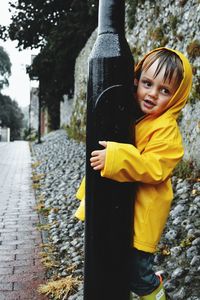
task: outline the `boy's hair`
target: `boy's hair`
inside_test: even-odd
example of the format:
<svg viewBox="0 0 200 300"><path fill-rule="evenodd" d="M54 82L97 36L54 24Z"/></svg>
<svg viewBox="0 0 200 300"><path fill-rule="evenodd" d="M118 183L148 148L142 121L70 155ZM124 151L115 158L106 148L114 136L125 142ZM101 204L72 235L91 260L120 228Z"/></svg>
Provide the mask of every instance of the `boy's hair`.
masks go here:
<svg viewBox="0 0 200 300"><path fill-rule="evenodd" d="M181 61L177 54L174 52L164 48L151 53L145 59L139 68L136 72L136 78L139 80L141 74L143 70L146 71L150 68L153 63L157 60L159 61L156 70L154 74L154 79L161 71L165 66L164 81L168 80L170 82L174 75L174 83L177 87L177 89L180 84L183 78L183 66Z"/></svg>

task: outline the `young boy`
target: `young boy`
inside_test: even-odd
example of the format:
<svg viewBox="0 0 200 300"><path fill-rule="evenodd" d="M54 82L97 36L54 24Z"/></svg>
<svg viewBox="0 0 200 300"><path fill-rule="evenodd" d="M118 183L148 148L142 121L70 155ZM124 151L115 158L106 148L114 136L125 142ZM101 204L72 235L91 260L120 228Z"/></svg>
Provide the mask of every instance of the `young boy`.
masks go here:
<svg viewBox="0 0 200 300"><path fill-rule="evenodd" d="M102 150L96 150L91 153L91 165L94 170L101 172L101 176L121 182L138 182L135 202L134 219L134 232L132 258L132 273L130 289L139 296L141 300L162 300L166 299L165 294L161 280L154 272L152 268L153 262L153 256L165 225L169 212L173 195L170 177L173 170L183 155L183 149L181 135L176 120L181 110L186 103L191 88L192 80L192 74L191 67L186 57L178 51L165 48L159 48L148 53L136 67L135 73L136 77L134 84L136 87L136 98L141 113L139 118L136 123L136 146L129 144L102 141L98 142L105 148ZM78 199L84 198L84 191L83 183L77 194ZM79 217L82 212L80 208L75 216Z"/></svg>

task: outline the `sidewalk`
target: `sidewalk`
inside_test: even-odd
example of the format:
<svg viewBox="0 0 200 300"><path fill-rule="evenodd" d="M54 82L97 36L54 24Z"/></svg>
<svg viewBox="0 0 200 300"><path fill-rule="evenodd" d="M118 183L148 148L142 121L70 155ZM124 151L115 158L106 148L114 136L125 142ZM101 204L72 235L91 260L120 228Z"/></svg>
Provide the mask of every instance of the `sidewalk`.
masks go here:
<svg viewBox="0 0 200 300"><path fill-rule="evenodd" d="M43 300L47 298L38 294L37 289L38 285L43 282L44 276L44 270L40 262L38 253L40 252L39 245L41 242L41 234L36 230L35 226L39 221L37 214L33 209L35 202L34 194L31 185L31 164L29 147L27 142L20 141L0 144L0 300Z"/></svg>

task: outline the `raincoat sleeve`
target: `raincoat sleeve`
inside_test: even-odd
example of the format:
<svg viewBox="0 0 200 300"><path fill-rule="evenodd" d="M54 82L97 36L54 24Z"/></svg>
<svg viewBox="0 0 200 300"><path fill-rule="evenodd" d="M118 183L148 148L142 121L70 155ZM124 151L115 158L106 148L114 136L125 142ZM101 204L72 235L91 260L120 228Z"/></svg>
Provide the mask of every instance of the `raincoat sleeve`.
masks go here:
<svg viewBox="0 0 200 300"><path fill-rule="evenodd" d="M171 174L176 165L183 155L182 139L178 129L173 126L169 126L168 128L162 128L153 132L145 148L141 153L136 147L130 144L126 144L113 142L108 142L107 144L105 165L103 170L101 172L101 176L120 182L132 182L136 181L151 184L158 184L168 178Z"/></svg>

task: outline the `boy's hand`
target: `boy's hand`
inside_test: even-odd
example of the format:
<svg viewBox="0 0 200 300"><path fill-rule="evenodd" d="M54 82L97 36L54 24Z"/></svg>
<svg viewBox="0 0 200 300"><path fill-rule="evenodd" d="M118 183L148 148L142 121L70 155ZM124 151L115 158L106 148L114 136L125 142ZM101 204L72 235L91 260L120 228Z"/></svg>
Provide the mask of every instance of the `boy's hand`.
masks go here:
<svg viewBox="0 0 200 300"><path fill-rule="evenodd" d="M105 164L106 152L107 142L105 141L99 141L99 144L103 146L104 147L106 148L102 150L96 150L91 153L90 164L93 169L99 171L97 170L101 170L103 169Z"/></svg>

